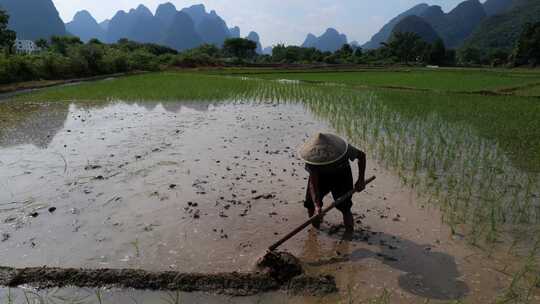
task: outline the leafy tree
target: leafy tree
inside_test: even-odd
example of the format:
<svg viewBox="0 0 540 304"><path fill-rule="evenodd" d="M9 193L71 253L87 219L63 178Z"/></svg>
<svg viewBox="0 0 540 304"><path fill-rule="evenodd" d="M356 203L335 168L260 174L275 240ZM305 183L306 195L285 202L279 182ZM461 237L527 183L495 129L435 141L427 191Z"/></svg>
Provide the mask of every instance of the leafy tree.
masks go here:
<svg viewBox="0 0 540 304"><path fill-rule="evenodd" d="M103 45L103 44L100 40L96 38L93 38L89 40L88 43L89 44Z"/></svg>
<svg viewBox="0 0 540 304"><path fill-rule="evenodd" d="M232 56L243 59L253 58L256 54L257 44L250 40L242 38L229 38L224 41L223 46L223 50L226 55Z"/></svg>
<svg viewBox="0 0 540 304"><path fill-rule="evenodd" d="M514 50L515 54L515 64L520 65L529 64L536 67L540 62L540 21L534 24L530 23L526 24L519 38L516 49Z"/></svg>
<svg viewBox="0 0 540 304"><path fill-rule="evenodd" d="M50 47L52 50L65 56L67 56L68 50L69 47L75 45L81 45L84 43L78 37L64 36L52 36L51 39L51 43Z"/></svg>
<svg viewBox="0 0 540 304"><path fill-rule="evenodd" d="M288 47L282 44L277 44L279 45L275 45L272 50L272 57L274 62L289 62L287 54Z"/></svg>
<svg viewBox="0 0 540 304"><path fill-rule="evenodd" d="M158 66L154 55L143 49L140 49L128 54L128 62L129 68L133 70L150 71L158 70Z"/></svg>
<svg viewBox="0 0 540 304"><path fill-rule="evenodd" d="M105 73L120 73L129 71L128 57L126 53L118 49L108 47L110 48L105 48L103 59L103 63L106 69Z"/></svg>
<svg viewBox="0 0 540 304"><path fill-rule="evenodd" d="M40 61L41 68L39 74L39 78L44 79L56 79L70 77L74 77L79 76L73 74L71 67L71 60L67 57L63 56L60 54L52 52L44 52L40 54L41 63Z"/></svg>
<svg viewBox="0 0 540 304"><path fill-rule="evenodd" d="M332 53L328 52L324 53L319 50L315 48L306 48L295 46L286 46L282 44L277 44L273 49L271 58L273 62L302 63L322 62L325 57L332 55Z"/></svg>
<svg viewBox="0 0 540 304"><path fill-rule="evenodd" d="M457 54L456 50L452 49L447 49L446 51L445 60L445 64L449 65L450 66L455 66L456 64L457 57L456 53Z"/></svg>
<svg viewBox="0 0 540 304"><path fill-rule="evenodd" d="M354 53L354 57L361 58L363 55L363 49L360 47L356 47Z"/></svg>
<svg viewBox="0 0 540 304"><path fill-rule="evenodd" d="M459 59L460 63L467 65L476 64L482 64L484 55L482 50L472 47L467 47L463 49L461 49L459 55Z"/></svg>
<svg viewBox="0 0 540 304"><path fill-rule="evenodd" d="M340 56L341 57L349 57L353 55L354 51L350 44L344 44L340 49L336 51L336 55Z"/></svg>
<svg viewBox="0 0 540 304"><path fill-rule="evenodd" d="M331 54L325 57L324 58L324 62L328 64L337 64L338 62L338 58L336 54Z"/></svg>
<svg viewBox="0 0 540 304"><path fill-rule="evenodd" d="M509 60L510 54L506 51L502 49L494 49L489 52L488 57L489 62L491 66L496 67L494 66L499 66L507 64Z"/></svg>
<svg viewBox="0 0 540 304"><path fill-rule="evenodd" d="M119 42L113 45L125 52L129 52L130 53L139 50L143 50L152 54L158 56L166 54L177 54L179 52L169 47L156 44L152 43L141 43L133 41L124 38L117 41Z"/></svg>
<svg viewBox="0 0 540 304"><path fill-rule="evenodd" d="M16 39L16 33L13 31L8 29L9 16L5 11L0 9L0 49L3 49L10 53L14 43Z"/></svg>
<svg viewBox="0 0 540 304"><path fill-rule="evenodd" d="M211 57L216 57L220 55L220 49L216 46L213 44L203 44L198 47L190 50L186 53L190 53L194 55L196 54L201 55L199 54L204 54Z"/></svg>
<svg viewBox="0 0 540 304"><path fill-rule="evenodd" d="M371 49L364 52L362 56L362 60L363 62L372 63L377 63L384 60L385 61L392 61L393 59L389 51L386 47L380 47L382 48L375 49Z"/></svg>
<svg viewBox="0 0 540 304"><path fill-rule="evenodd" d="M104 67L102 63L103 63L103 58L104 54L102 46L98 44L92 44L88 43L88 44L81 46L76 49L77 55L81 57L85 62L86 60L86 65L89 70L85 71L91 75L95 75L100 74Z"/></svg>
<svg viewBox="0 0 540 304"><path fill-rule="evenodd" d="M46 39L42 38L39 39L35 41L36 46L44 50L45 48L46 50L49 46L49 42Z"/></svg>
<svg viewBox="0 0 540 304"><path fill-rule="evenodd" d="M210 66L215 66L218 64L218 60L203 53L186 52L186 53L181 54L175 58L171 64L174 66L183 67L187 67Z"/></svg>
<svg viewBox="0 0 540 304"><path fill-rule="evenodd" d="M354 50L352 46L348 44L344 44L339 50L335 51L333 55L336 59L337 62L349 62L353 61L352 59L354 52Z"/></svg>
<svg viewBox="0 0 540 304"><path fill-rule="evenodd" d="M158 56L166 54L178 54L178 51L169 47L152 43L145 43L143 44L138 44L139 48L141 48L154 55Z"/></svg>
<svg viewBox="0 0 540 304"><path fill-rule="evenodd" d="M388 49L388 51L400 61L408 65L410 62L423 61L428 44L423 41L421 37L417 34L413 32L394 32L390 39L387 43L383 43L383 47Z"/></svg>
<svg viewBox="0 0 540 304"><path fill-rule="evenodd" d="M429 58L428 62L431 64L438 65L442 65L445 63L446 59L446 48L442 39L439 38L431 45L429 54Z"/></svg>
<svg viewBox="0 0 540 304"><path fill-rule="evenodd" d="M286 46L282 44L278 44L273 48L272 53L272 57L274 62L285 62L289 63L298 62L302 61L303 57L302 51L300 47L294 46Z"/></svg>
<svg viewBox="0 0 540 304"><path fill-rule="evenodd" d="M121 38L123 39L119 39L115 45L116 47L125 52L132 52L138 49L140 49L141 45L141 44L134 41L131 41L125 38Z"/></svg>

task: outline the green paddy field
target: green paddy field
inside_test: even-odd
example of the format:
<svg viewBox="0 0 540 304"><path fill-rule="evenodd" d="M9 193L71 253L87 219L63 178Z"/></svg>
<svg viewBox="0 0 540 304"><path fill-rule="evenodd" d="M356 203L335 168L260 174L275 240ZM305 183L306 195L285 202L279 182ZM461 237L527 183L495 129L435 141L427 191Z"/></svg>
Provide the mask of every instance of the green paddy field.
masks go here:
<svg viewBox="0 0 540 304"><path fill-rule="evenodd" d="M412 118L425 117L434 113L441 116L444 121L470 125L484 138L492 140L504 149L517 166L528 171L540 171L540 101L540 72L523 71L455 70L418 70L372 71L290 71L232 70L189 72L164 72L82 84L74 86L53 88L17 97L16 99L53 101L86 100L100 101L113 99L132 100L219 100L235 99L255 95L263 99L281 100L310 97L304 89L312 89L336 95L329 102L336 104L344 101L337 98L343 93L352 96L369 92L374 93L381 102L405 117ZM278 80L290 80L302 82L287 86Z"/></svg>
<svg viewBox="0 0 540 304"><path fill-rule="evenodd" d="M91 104L119 101L201 101L219 103L303 103L310 110L356 144L367 150L371 157L397 174L403 185L415 188L424 202L441 210L444 222L450 226L453 234L464 238L472 246L480 247L487 251L506 250L522 258L522 270L513 274L515 282L507 296L513 299L526 298L531 286L540 286L539 266L540 242L540 71L519 70L443 69L350 70L346 71L308 70L223 69L194 71L167 71L40 90L11 97L12 101L0 103L0 120L5 127L16 123L20 115L25 115L34 110L32 103L71 102L76 101Z"/></svg>

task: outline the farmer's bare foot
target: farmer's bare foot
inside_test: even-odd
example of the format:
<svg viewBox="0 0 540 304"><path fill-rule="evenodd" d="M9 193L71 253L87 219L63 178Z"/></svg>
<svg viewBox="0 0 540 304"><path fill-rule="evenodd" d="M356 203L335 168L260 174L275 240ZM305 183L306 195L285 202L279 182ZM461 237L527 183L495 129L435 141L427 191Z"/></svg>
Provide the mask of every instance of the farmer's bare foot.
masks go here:
<svg viewBox="0 0 540 304"><path fill-rule="evenodd" d="M343 213L343 220L345 228L345 233L347 234L351 234L351 236L354 232L354 218L351 211L350 210Z"/></svg>

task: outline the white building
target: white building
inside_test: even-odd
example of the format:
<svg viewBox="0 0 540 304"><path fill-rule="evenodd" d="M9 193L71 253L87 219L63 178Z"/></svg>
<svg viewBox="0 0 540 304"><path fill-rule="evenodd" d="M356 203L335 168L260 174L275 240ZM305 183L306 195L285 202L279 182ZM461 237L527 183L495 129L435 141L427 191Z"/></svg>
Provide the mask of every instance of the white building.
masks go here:
<svg viewBox="0 0 540 304"><path fill-rule="evenodd" d="M40 50L39 49L35 43L31 40L21 40L17 39L14 44L15 50L18 53L24 53L28 54L37 52Z"/></svg>

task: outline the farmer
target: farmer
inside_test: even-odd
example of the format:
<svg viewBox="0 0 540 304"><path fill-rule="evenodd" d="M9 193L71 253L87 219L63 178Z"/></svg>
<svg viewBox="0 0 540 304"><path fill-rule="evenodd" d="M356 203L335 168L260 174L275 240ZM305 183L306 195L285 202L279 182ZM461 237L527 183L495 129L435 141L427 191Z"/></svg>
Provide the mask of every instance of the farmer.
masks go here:
<svg viewBox="0 0 540 304"><path fill-rule="evenodd" d="M354 147L338 136L331 134L317 133L304 144L299 151L300 156L306 164L305 168L309 173L309 177L306 196L304 206L307 208L309 217L322 213L323 199L330 192L335 200L352 190L361 191L365 189L365 181L366 157L365 153ZM347 233L352 233L354 230L354 219L351 211L352 205L351 196L336 208L342 212L344 225ZM358 160L359 177L357 182L353 185L353 179L351 167L349 161ZM320 228L321 220L313 222L313 226L318 229Z"/></svg>

